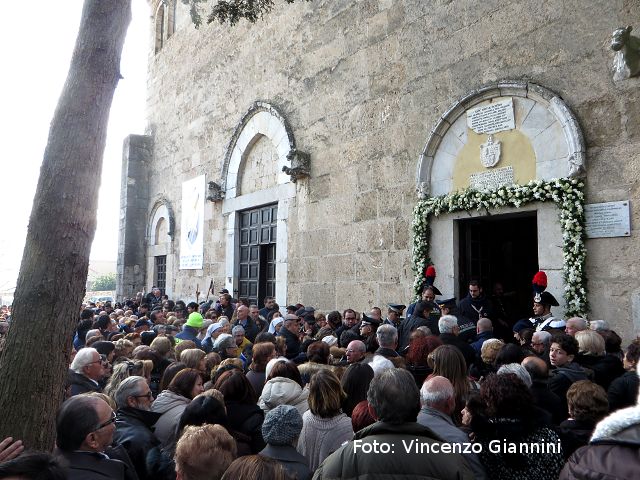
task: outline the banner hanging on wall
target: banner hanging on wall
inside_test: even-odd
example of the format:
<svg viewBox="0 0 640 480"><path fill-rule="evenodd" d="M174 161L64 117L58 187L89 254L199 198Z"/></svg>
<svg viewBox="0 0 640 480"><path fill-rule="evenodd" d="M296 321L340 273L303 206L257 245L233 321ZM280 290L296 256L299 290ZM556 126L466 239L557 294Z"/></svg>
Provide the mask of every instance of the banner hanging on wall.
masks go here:
<svg viewBox="0 0 640 480"><path fill-rule="evenodd" d="M203 269L203 263L204 239L203 241L205 186L205 176L202 175L182 183L182 201L181 224L180 249L180 269Z"/></svg>

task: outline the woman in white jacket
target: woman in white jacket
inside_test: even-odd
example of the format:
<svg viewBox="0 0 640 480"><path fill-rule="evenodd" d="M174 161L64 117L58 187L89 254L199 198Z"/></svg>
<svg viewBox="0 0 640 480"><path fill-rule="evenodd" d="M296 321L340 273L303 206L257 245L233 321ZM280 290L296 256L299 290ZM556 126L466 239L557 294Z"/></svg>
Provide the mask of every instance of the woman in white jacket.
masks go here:
<svg viewBox="0 0 640 480"><path fill-rule="evenodd" d="M266 369L267 375L267 381L263 388L258 404L262 410L266 413L280 405L290 405L295 407L299 411L302 416L309 408L308 402L309 392L308 388L303 388L302 380L299 372L297 366L293 363L284 359L276 359L269 362Z"/></svg>

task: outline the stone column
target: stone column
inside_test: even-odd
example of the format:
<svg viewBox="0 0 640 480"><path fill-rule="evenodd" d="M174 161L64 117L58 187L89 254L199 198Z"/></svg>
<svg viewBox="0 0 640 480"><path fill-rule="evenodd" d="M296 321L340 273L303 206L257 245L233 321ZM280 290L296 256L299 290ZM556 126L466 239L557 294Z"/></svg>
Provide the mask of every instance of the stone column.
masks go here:
<svg viewBox="0 0 640 480"><path fill-rule="evenodd" d="M116 289L116 296L119 301L124 297L132 297L139 291L145 290L146 243L147 211L149 203L148 174L152 153L152 137L143 135L130 135L124 140L122 165L118 251Z"/></svg>

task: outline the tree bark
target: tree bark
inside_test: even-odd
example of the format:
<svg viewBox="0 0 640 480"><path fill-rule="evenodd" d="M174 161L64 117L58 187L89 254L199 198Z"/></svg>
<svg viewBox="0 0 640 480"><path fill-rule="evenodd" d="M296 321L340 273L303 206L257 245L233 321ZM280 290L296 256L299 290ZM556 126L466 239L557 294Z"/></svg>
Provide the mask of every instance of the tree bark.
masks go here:
<svg viewBox="0 0 640 480"><path fill-rule="evenodd" d="M56 411L63 399L73 335L85 289L91 245L95 234L98 195L109 112L116 86L120 77L119 65L126 32L131 18L131 0L85 0L80 26L67 78L52 121L32 210L13 306L13 319L0 360L0 440L8 436L23 440L26 448L49 451L54 447Z"/></svg>

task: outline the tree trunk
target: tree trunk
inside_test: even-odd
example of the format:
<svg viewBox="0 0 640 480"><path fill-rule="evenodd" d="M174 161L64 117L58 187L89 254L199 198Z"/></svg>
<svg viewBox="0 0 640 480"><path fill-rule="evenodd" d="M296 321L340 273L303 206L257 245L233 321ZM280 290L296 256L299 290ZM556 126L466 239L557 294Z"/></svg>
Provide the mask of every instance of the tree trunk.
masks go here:
<svg viewBox="0 0 640 480"><path fill-rule="evenodd" d="M52 121L32 210L13 306L13 319L0 360L0 439L9 436L23 440L26 448L49 451L54 447L56 411L63 399L72 339L85 289L90 251L95 232L98 194L109 112L116 86L120 77L119 66L126 31L131 18L131 0L85 0L80 26L68 75Z"/></svg>

